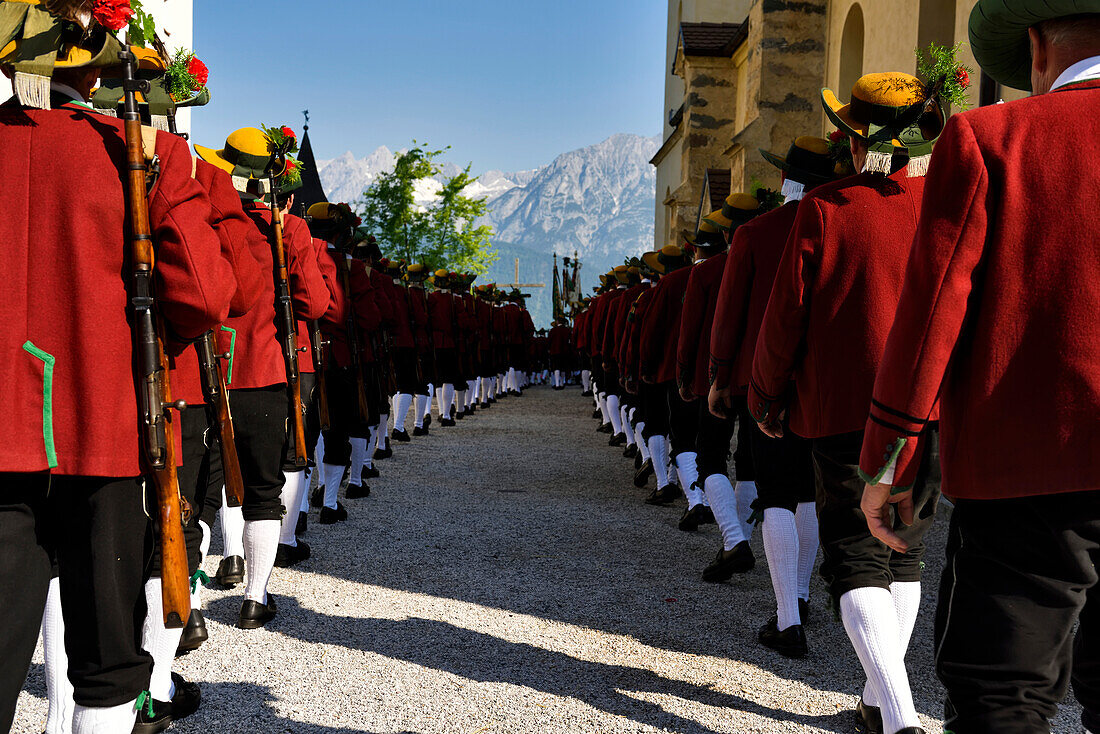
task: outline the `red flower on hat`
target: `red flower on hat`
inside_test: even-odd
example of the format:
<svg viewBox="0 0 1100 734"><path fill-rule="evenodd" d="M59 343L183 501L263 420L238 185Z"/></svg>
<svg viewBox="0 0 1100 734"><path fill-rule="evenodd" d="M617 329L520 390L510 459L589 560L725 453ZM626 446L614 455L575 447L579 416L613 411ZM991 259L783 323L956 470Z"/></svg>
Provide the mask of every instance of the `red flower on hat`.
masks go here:
<svg viewBox="0 0 1100 734"><path fill-rule="evenodd" d="M208 68L201 60L196 57L192 57L188 63L187 71L194 79L192 87L192 91L198 91L206 87L209 77L209 72Z"/></svg>
<svg viewBox="0 0 1100 734"><path fill-rule="evenodd" d="M296 140L296 133L292 129L287 126L284 126L280 128L282 133L285 137Z"/></svg>
<svg viewBox="0 0 1100 734"><path fill-rule="evenodd" d="M129 0L94 0L92 12L94 19L101 25L111 31L117 31L128 25L134 13Z"/></svg>
<svg viewBox="0 0 1100 734"><path fill-rule="evenodd" d="M968 72L965 68L959 68L957 74L956 79L960 87L964 89L968 88L970 85L970 78Z"/></svg>
<svg viewBox="0 0 1100 734"><path fill-rule="evenodd" d="M846 133L840 130L834 130L829 136L829 140L834 143L839 142L847 137Z"/></svg>
<svg viewBox="0 0 1100 734"><path fill-rule="evenodd" d="M289 174L298 169L298 164L292 159L288 158L286 162L285 175Z"/></svg>

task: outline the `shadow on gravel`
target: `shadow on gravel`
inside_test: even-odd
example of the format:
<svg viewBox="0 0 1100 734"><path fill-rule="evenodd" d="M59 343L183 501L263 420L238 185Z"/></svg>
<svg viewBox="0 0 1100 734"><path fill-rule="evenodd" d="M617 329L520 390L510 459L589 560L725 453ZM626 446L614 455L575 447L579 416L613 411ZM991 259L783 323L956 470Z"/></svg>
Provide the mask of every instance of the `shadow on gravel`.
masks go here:
<svg viewBox="0 0 1100 734"><path fill-rule="evenodd" d="M297 721L281 716L269 705L278 699L267 686L244 683L200 683L202 695L201 715L178 721L171 728L172 732L185 733L253 734L258 731L270 734L372 734L369 730L327 726ZM404 731L396 734L419 734L412 731Z"/></svg>
<svg viewBox="0 0 1100 734"><path fill-rule="evenodd" d="M637 699L632 694L669 695L708 706L731 709L839 734L852 732L851 711L825 716L801 715L765 706L744 698L662 676L639 668L586 661L524 643L514 643L440 621L415 618L401 620L371 619L327 615L300 608L292 597L276 597L281 608L308 622L281 627L273 623L271 630L311 643L342 646L446 672L477 682L513 684L556 696L576 699L608 713L628 718L643 725L695 734L718 734L714 729L664 710L659 704ZM217 617L230 613L228 609L217 609Z"/></svg>

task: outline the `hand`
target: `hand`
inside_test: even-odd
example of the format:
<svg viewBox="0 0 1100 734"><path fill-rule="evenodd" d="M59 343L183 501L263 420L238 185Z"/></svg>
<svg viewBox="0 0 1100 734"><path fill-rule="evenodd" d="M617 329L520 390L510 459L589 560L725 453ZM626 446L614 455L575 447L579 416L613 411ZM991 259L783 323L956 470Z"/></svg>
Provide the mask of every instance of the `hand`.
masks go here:
<svg viewBox="0 0 1100 734"><path fill-rule="evenodd" d="M869 529L873 536L898 553L908 552L908 544L893 530L893 515L890 505L896 505L896 514L906 526L912 525L914 517L914 505L911 491L891 495L892 486L884 484L873 485L867 484L861 502L861 508L865 515Z"/></svg>
<svg viewBox="0 0 1100 734"><path fill-rule="evenodd" d="M782 421L786 415L786 410L784 410L777 415L770 414L762 421L758 422L758 426L763 433L769 437L775 439L781 439L784 435L784 431Z"/></svg>
<svg viewBox="0 0 1100 734"><path fill-rule="evenodd" d="M681 400L687 403L692 402L697 398L691 391L689 387L685 384L681 384L678 389Z"/></svg>
<svg viewBox="0 0 1100 734"><path fill-rule="evenodd" d="M716 384L711 386L708 396L708 406L712 414L717 417L725 419L730 417L732 410L732 405L730 399L730 392L729 388L719 389Z"/></svg>

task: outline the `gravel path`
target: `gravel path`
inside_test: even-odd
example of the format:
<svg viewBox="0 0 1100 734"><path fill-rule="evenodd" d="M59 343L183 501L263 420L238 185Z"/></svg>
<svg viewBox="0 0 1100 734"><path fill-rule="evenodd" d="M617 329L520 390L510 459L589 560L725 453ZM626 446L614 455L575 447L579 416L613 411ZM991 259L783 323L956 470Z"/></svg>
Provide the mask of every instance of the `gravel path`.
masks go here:
<svg viewBox="0 0 1100 734"><path fill-rule="evenodd" d="M824 607L824 588L814 579L809 658L795 663L758 646L754 632L775 610L758 532L753 542L758 569L731 584L705 585L698 577L721 543L714 525L692 535L675 529L681 509L650 508L630 482L632 466L594 430L590 403L574 387L564 393L538 387L446 430L432 426L432 436L396 445L368 499L347 501L351 520L338 526L320 527L313 511L308 535L315 556L293 570L276 569L270 585L280 613L266 629L248 632L233 627L242 592L209 590L204 598L211 641L178 662L178 672L201 684L204 704L197 714L171 728L175 732L401 733L604 732L855 732L853 708L864 679L841 627ZM918 706L930 734L940 734L941 690L932 673L931 618L946 526L940 522L930 540L924 608L908 659ZM13 732L40 734L45 718L45 689L39 649L22 699ZM1057 732L1079 731L1068 708L1054 727ZM216 570L220 543L216 540L205 567Z"/></svg>

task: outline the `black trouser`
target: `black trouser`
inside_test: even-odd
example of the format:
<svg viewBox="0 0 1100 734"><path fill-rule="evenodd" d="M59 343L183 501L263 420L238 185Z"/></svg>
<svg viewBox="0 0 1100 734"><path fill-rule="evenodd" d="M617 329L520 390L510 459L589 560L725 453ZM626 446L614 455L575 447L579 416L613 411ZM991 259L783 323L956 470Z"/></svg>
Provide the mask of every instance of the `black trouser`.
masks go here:
<svg viewBox="0 0 1100 734"><path fill-rule="evenodd" d="M457 349L452 348L436 349L436 363L438 383L435 387L440 387L444 384L456 385L462 383L462 374L459 368Z"/></svg>
<svg viewBox="0 0 1100 734"><path fill-rule="evenodd" d="M141 632L146 612L143 579L152 539L144 509L141 479L55 476L11 473L0 476L0 537L4 546L0 556L0 619L4 620L0 644L0 732L11 728L16 704L38 637L51 574L51 556L56 553L70 677L75 689L74 700L78 705L96 707L119 705L134 700L148 685L152 660L141 648Z"/></svg>
<svg viewBox="0 0 1100 734"><path fill-rule="evenodd" d="M734 419L720 418L711 413L706 400L698 400L693 404L697 406L698 416L698 435L696 443L698 475L701 484L707 477L715 475L728 475L728 463L732 438L737 424Z"/></svg>
<svg viewBox="0 0 1100 734"><path fill-rule="evenodd" d="M748 437L755 469L755 479L758 495L752 506L755 512L761 514L768 508L780 508L795 512L799 503L815 502L816 492L816 481L813 456L813 441L796 436L784 422L784 437L777 439L770 438L755 426L755 420L746 413L741 422L751 424L752 430Z"/></svg>
<svg viewBox="0 0 1100 734"><path fill-rule="evenodd" d="M611 367L606 367L603 371L605 383L601 385L601 390L608 395L612 395L619 396L624 393L620 384L620 374L617 365L613 363L608 363Z"/></svg>
<svg viewBox="0 0 1100 734"><path fill-rule="evenodd" d="M418 379L417 356L415 349L411 348L396 348L393 353L393 357L396 376L396 380L399 393L414 395L427 395L427 382Z"/></svg>
<svg viewBox="0 0 1100 734"><path fill-rule="evenodd" d="M699 427L698 414L698 408L695 403L688 403L681 399L677 388L672 381L664 385L666 392L666 400L668 405L669 425L670 453L673 459L679 454L685 452L694 452L696 448L696 441Z"/></svg>
<svg viewBox="0 0 1100 734"><path fill-rule="evenodd" d="M324 432L324 452L323 463L334 465L346 466L350 462L351 451L350 438L368 438L370 434L370 426L362 419L359 408L358 385L353 368L329 368L326 372L326 378L329 394L330 420L330 429ZM378 420L376 407L371 410L373 420ZM368 390L368 408L370 403L370 390Z"/></svg>
<svg viewBox="0 0 1100 734"><path fill-rule="evenodd" d="M1083 705L1085 727L1100 733L1100 588L1096 566L1100 563L1100 491L1000 500L957 500L953 511L936 623L937 674L947 689L945 727L958 734L1031 734L1050 731L1049 722L1066 694L1071 677L1077 699ZM1075 640L1072 628L1080 621Z"/></svg>
<svg viewBox="0 0 1100 734"><path fill-rule="evenodd" d="M243 517L245 521L280 520L282 516L281 492L285 479L282 467L286 449L288 408L287 390L284 384L269 387L250 389L234 389L229 391L230 402L234 417L236 440L244 487Z"/></svg>
<svg viewBox="0 0 1100 734"><path fill-rule="evenodd" d="M939 497L938 485L928 482L930 455L934 440L931 436L926 443L927 450L913 488L915 513L913 526L905 526L900 519L895 519L894 528L910 547L907 553L899 554L871 535L860 505L865 484L857 472L863 440L863 431L815 439L812 448L816 480L816 498L823 560L819 571L837 604L842 595L856 588L875 587L888 589L891 583L919 581L925 548L924 537L934 519Z"/></svg>
<svg viewBox="0 0 1100 734"><path fill-rule="evenodd" d="M639 394L641 398L645 425L642 437L648 441L650 437L657 435L668 435L670 418L667 395L667 385L663 384L658 385L643 382L639 384Z"/></svg>

